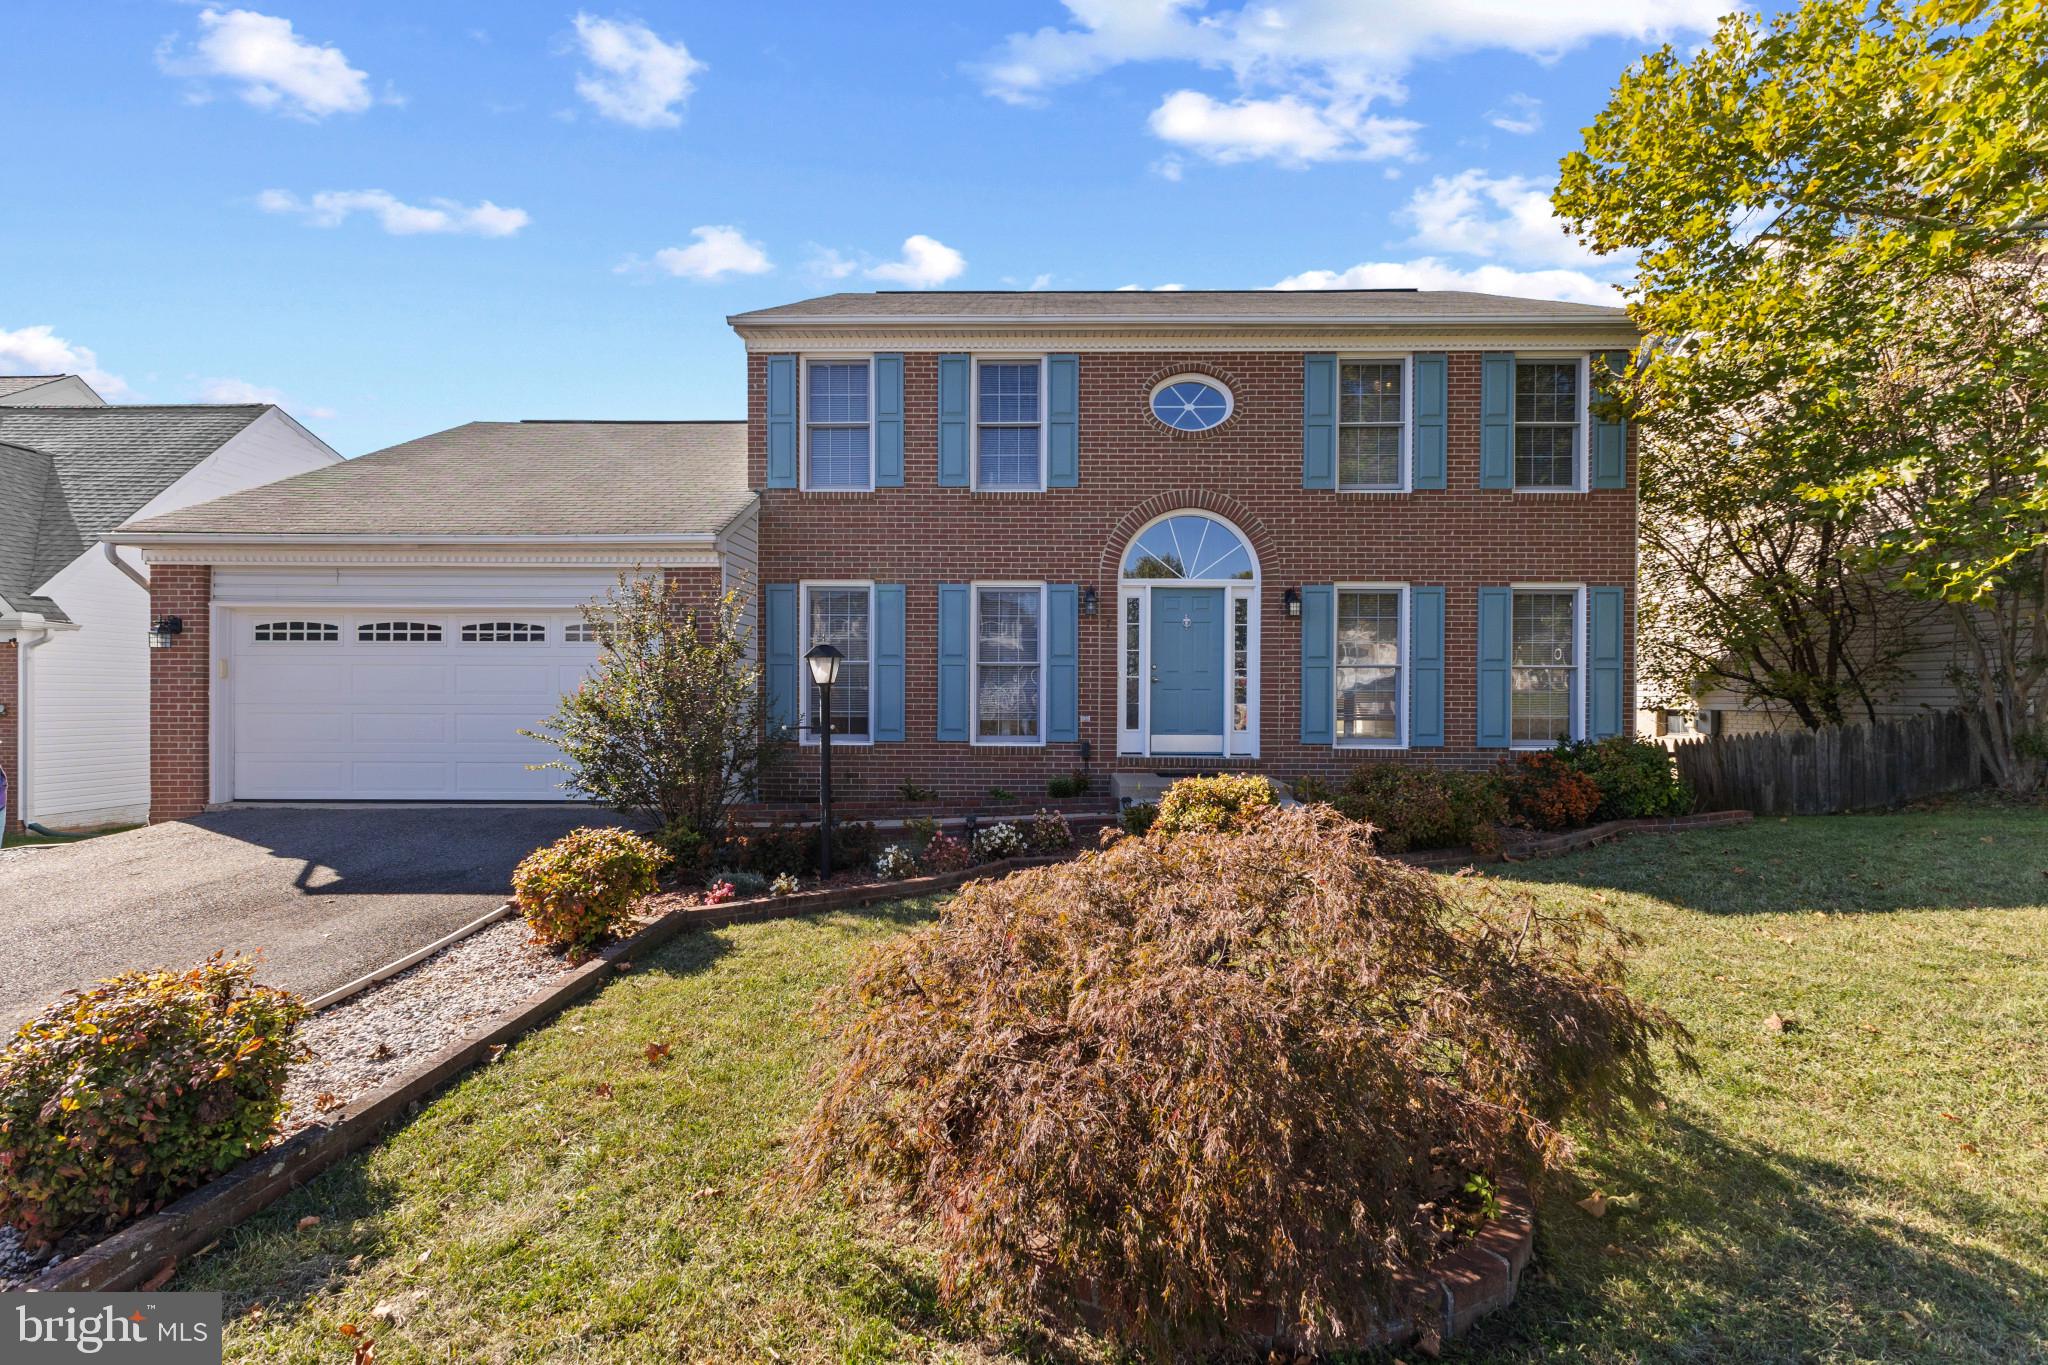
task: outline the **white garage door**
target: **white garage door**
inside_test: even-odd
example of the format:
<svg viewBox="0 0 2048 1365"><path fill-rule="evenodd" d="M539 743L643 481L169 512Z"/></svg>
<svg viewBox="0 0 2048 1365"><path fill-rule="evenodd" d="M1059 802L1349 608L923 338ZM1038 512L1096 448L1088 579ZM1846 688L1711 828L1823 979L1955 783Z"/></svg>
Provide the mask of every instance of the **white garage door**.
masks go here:
<svg viewBox="0 0 2048 1365"><path fill-rule="evenodd" d="M562 693L577 686L598 650L577 612L503 609L337 611L315 607L242 609L234 612L231 687L233 794L236 799L485 800L563 800L560 771L530 771L527 765L555 758L557 750L518 734L550 717Z"/></svg>

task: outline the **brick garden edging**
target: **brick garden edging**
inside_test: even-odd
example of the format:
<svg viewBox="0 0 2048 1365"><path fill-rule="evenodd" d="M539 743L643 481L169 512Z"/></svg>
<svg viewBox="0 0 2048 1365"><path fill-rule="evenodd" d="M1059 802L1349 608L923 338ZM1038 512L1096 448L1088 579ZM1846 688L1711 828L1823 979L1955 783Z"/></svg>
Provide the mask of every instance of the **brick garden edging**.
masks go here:
<svg viewBox="0 0 2048 1365"><path fill-rule="evenodd" d="M1390 855L1397 860L1426 869L1461 866L1468 863L1498 861L1512 862L1557 856L1633 834L1661 834L1744 825L1752 822L1753 814L1745 809L1696 813L1679 817L1623 819L1551 834L1533 834L1527 831L1503 830L1503 847L1498 855L1479 855L1469 848L1433 850Z"/></svg>
<svg viewBox="0 0 2048 1365"><path fill-rule="evenodd" d="M33 1292L130 1290L169 1273L176 1263L369 1142L432 1093L600 987L609 977L689 930L812 914L953 890L972 880L1065 860L1069 853L1011 859L950 873L668 910L528 998L524 1003L457 1040L397 1080L340 1108L329 1118L256 1155L157 1212L115 1232L44 1270L20 1288Z"/></svg>

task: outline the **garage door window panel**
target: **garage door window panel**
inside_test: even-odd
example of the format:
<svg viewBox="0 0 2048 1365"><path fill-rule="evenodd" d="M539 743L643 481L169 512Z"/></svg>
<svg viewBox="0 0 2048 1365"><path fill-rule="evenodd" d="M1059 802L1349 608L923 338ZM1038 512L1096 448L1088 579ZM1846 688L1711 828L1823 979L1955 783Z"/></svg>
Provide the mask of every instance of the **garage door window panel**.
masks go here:
<svg viewBox="0 0 2048 1365"><path fill-rule="evenodd" d="M254 626L253 638L256 643L337 643L340 637L338 626L333 623L291 620L260 622Z"/></svg>
<svg viewBox="0 0 2048 1365"><path fill-rule="evenodd" d="M546 639L545 625L524 622L496 621L466 624L462 627L460 639L464 643L497 643L530 644L544 643Z"/></svg>
<svg viewBox="0 0 2048 1365"><path fill-rule="evenodd" d="M380 621L365 623L358 627L357 638L361 643L439 643L443 640L442 628L439 624L415 621Z"/></svg>

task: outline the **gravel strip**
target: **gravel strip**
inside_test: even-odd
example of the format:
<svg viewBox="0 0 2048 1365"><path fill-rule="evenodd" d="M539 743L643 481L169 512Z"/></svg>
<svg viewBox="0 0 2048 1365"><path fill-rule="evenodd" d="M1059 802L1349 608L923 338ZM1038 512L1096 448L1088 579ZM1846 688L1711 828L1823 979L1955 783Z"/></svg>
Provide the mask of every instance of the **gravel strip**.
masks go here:
<svg viewBox="0 0 2048 1365"><path fill-rule="evenodd" d="M525 924L513 917L487 927L392 978L313 1015L301 1028L300 1037L313 1056L293 1068L285 1090L288 1109L282 1133L287 1137L317 1121L323 1115L381 1087L489 1019L512 1008L576 965L528 942Z"/></svg>

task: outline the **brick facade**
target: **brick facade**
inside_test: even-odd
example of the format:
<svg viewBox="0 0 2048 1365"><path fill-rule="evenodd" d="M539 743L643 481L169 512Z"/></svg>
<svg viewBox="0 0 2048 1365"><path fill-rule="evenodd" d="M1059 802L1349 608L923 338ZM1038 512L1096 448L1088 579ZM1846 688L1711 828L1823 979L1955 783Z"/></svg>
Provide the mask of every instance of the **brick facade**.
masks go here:
<svg viewBox="0 0 2048 1365"><path fill-rule="evenodd" d="M23 774L20 765L20 707L19 703L20 645L13 641L0 643L0 774L4 774L9 791L7 799L6 830L15 832L21 830L20 811Z"/></svg>
<svg viewBox="0 0 2048 1365"><path fill-rule="evenodd" d="M157 564L150 573L151 621L174 615L182 620L183 630L170 648L150 650L151 722L151 788L150 821L154 823L191 816L203 810L209 798L210 612L212 568L204 565Z"/></svg>
<svg viewBox="0 0 2048 1365"><path fill-rule="evenodd" d="M1280 776L1337 775L1361 761L1386 760L1472 766L1491 764L1500 752L1475 746L1478 589L1531 581L1626 586L1626 620L1634 619L1636 519L1632 430L1626 489L1564 494L1479 489L1480 354L1468 351L1448 355L1448 488L1393 495L1302 489L1303 357L1298 352L1085 353L1080 356L1080 486L1032 493L991 493L937 486L937 353L904 355L904 486L865 493L818 493L766 488L766 356L749 356L749 482L761 492L760 581L867 579L906 586L905 741L834 747L835 789L844 799L882 799L907 780L965 800L1000 785L1032 800L1050 777L1082 768L1081 743L1000 749L936 740L937 586L1002 578L1074 583L1098 593L1098 612L1080 621L1080 732L1095 772L1246 767ZM1117 757L1117 611L1120 556L1137 530L1156 515L1182 509L1212 510L1244 530L1261 564L1260 758L1256 761ZM1300 622L1283 611L1285 589L1344 581L1388 581L1445 587L1445 747L1368 753L1300 744ZM1173 432L1150 417L1147 400L1156 382L1179 373L1212 374L1233 390L1235 415L1212 432ZM815 762L798 759L782 767L769 796L800 799L815 792ZM1633 629L1627 629L1624 711L1633 715Z"/></svg>

